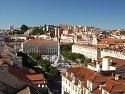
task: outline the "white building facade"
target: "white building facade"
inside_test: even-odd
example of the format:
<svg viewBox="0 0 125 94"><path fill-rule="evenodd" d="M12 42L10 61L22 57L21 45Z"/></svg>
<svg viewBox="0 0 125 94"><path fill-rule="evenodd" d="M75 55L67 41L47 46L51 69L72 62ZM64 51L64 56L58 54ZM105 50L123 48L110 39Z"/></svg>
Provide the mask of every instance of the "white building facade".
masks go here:
<svg viewBox="0 0 125 94"><path fill-rule="evenodd" d="M79 53L84 55L84 56L93 60L98 60L100 57L100 50L97 46L91 45L79 44L76 44L72 45L72 52L75 53Z"/></svg>
<svg viewBox="0 0 125 94"><path fill-rule="evenodd" d="M29 52L36 52L37 53L47 55L45 54L50 55L57 55L58 51L58 46L57 42L54 42L50 40L38 39L39 38L35 39L28 40L22 43L21 48L21 50L25 53L29 54Z"/></svg>
<svg viewBox="0 0 125 94"><path fill-rule="evenodd" d="M109 56L122 59L125 59L125 53L124 49L112 48L99 45L93 45L79 44L75 44L73 45L72 46L72 52L77 53L83 54L85 57L90 58L93 60L100 60L98 59L102 58L106 56Z"/></svg>

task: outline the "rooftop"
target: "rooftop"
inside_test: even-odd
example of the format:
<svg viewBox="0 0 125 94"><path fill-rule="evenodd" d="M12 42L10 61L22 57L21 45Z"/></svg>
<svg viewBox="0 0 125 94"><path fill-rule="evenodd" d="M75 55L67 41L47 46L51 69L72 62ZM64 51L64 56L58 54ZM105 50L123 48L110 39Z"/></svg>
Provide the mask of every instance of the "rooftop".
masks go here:
<svg viewBox="0 0 125 94"><path fill-rule="evenodd" d="M53 44L57 44L57 43L51 40L48 40L36 38L37 39L33 39L27 40L24 42L22 43L25 44L45 44L49 43Z"/></svg>

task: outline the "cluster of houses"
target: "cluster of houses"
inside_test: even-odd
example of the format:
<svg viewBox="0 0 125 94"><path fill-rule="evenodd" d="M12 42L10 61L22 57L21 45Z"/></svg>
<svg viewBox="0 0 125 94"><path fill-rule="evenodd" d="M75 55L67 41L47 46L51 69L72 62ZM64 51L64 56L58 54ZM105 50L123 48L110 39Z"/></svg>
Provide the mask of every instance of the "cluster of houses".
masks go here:
<svg viewBox="0 0 125 94"><path fill-rule="evenodd" d="M47 94L48 90L46 83L46 80L43 74L39 73L37 73L32 69L22 65L22 57L17 56L17 54L16 50L11 47L10 47L6 45L2 46L0 46L0 94L24 94L28 93L26 94L31 94L31 92L34 92L36 94ZM41 93L38 92L43 92Z"/></svg>
<svg viewBox="0 0 125 94"><path fill-rule="evenodd" d="M118 32L116 33L114 35L114 32L107 37L100 37L96 35L93 36L92 39L88 40L83 40L78 41L72 45L72 52L77 53L83 54L86 58L88 58L92 59L92 62L86 67L82 66L67 68L65 72L62 73L62 94L125 94L125 53L125 40L123 37L121 38L120 36L124 36L124 34L120 34L120 30L119 33ZM119 35L119 37L114 37L115 35L117 36ZM123 29L122 32L124 31Z"/></svg>
<svg viewBox="0 0 125 94"><path fill-rule="evenodd" d="M92 63L91 63L86 67L82 66L76 67L66 68L66 70L62 75L62 94L125 94L125 50L124 52L125 46L125 30L121 29L113 30L112 31L108 30L103 30L99 28L92 27L86 26L74 26L65 24L61 24L58 26L48 25L42 29L47 31L45 35L28 36L32 33L33 27L29 27L31 28L25 32L24 35L12 36L14 35L5 35L9 32L13 32L14 29L11 25L10 30L0 30L0 90L1 94L15 93L20 94L26 94L23 92L29 92L33 91L36 94L40 91L42 92L46 92L47 88L46 84L46 80L43 74L41 74L35 73L35 71L22 65L22 58L17 56L17 51L21 51L28 54L30 52L34 52L38 53L42 55L57 55L58 53L58 40L60 40L60 43L74 43L72 46L72 52L77 53L83 54L86 58L88 58L92 59ZM53 39L50 35L50 33L55 35ZM35 90L37 89L38 91Z"/></svg>

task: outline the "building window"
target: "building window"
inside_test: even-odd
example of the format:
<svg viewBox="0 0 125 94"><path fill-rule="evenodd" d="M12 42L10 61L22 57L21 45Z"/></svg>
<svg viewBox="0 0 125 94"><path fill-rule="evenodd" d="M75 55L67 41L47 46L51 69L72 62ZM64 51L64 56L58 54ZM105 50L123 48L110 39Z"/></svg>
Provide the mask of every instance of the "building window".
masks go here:
<svg viewBox="0 0 125 94"><path fill-rule="evenodd" d="M77 92L77 88L75 86L75 92Z"/></svg>
<svg viewBox="0 0 125 94"><path fill-rule="evenodd" d="M74 84L73 86L73 91L74 89Z"/></svg>
<svg viewBox="0 0 125 94"><path fill-rule="evenodd" d="M84 89L84 94L86 94L86 89Z"/></svg>

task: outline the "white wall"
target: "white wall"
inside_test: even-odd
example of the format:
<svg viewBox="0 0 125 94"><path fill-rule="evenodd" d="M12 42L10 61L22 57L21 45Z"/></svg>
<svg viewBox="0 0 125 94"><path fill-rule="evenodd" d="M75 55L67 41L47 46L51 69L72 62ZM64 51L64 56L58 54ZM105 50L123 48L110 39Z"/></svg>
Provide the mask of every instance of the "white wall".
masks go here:
<svg viewBox="0 0 125 94"><path fill-rule="evenodd" d="M102 70L107 71L105 70L110 70L109 63L110 65L111 59L109 58L103 58L102 63Z"/></svg>
<svg viewBox="0 0 125 94"><path fill-rule="evenodd" d="M57 44L46 44L48 43L42 44L24 44L22 43L21 47L23 52L26 53L30 54L28 53L30 52L34 52L42 54L47 54L54 55L58 53L58 48Z"/></svg>
<svg viewBox="0 0 125 94"><path fill-rule="evenodd" d="M87 46L79 45L81 44L78 45L74 44L76 45L72 45L72 52L77 53L83 54L85 57L90 58L93 60L97 60L98 56L98 53L96 48L92 47L85 45Z"/></svg>
<svg viewBox="0 0 125 94"><path fill-rule="evenodd" d="M103 49L101 52L101 58L105 56L109 56L122 59L125 59L125 52L124 51L120 52L113 50Z"/></svg>

